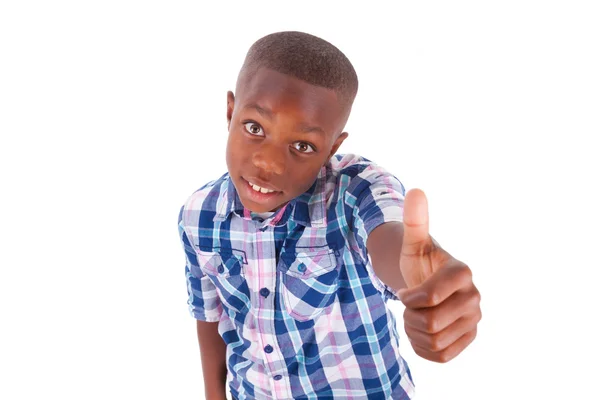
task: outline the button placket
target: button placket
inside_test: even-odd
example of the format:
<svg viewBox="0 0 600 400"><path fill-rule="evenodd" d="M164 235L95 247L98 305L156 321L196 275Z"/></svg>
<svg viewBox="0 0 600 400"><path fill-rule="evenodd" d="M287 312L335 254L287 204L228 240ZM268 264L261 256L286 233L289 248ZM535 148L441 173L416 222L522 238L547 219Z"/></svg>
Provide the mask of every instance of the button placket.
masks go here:
<svg viewBox="0 0 600 400"><path fill-rule="evenodd" d="M273 393L289 393L289 389L283 375L286 371L283 355L278 347L273 316L275 305L275 296L269 296L276 293L277 271L274 241L274 227L268 224L263 226L257 226L256 237L256 243L270 243L269 248L263 250L263 260L269 260L260 265L262 275L269 276L269 279L260 283L263 287L259 289L260 299L257 314L259 321L258 327L260 340L265 356L265 365L267 372L271 377L273 384L277 385L277 389Z"/></svg>
<svg viewBox="0 0 600 400"><path fill-rule="evenodd" d="M271 379L271 386L274 399L292 399L292 394L288 382L289 382L284 375L278 373L273 375Z"/></svg>

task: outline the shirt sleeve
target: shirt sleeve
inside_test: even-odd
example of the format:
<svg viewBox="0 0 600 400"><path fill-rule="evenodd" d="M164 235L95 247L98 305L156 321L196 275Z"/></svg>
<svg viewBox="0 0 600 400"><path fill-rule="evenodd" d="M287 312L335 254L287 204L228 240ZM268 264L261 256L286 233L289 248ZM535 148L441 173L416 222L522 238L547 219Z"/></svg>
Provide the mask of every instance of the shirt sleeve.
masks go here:
<svg viewBox="0 0 600 400"><path fill-rule="evenodd" d="M353 230L359 245L368 260L366 264L369 275L375 286L388 299L398 300L393 289L388 286L375 275L366 247L367 239L370 233L381 224L389 222L403 222L403 209L405 194L405 188L397 178L382 168L370 163L364 170L355 177L356 183L353 187L353 191L356 195L353 210Z"/></svg>
<svg viewBox="0 0 600 400"><path fill-rule="evenodd" d="M200 269L196 253L193 246L190 242L182 220L182 214L180 211L179 224L179 229L180 239L184 248L186 264L185 267L185 272L187 287L189 312L195 319L208 322L218 322L223 310L216 288L208 276Z"/></svg>

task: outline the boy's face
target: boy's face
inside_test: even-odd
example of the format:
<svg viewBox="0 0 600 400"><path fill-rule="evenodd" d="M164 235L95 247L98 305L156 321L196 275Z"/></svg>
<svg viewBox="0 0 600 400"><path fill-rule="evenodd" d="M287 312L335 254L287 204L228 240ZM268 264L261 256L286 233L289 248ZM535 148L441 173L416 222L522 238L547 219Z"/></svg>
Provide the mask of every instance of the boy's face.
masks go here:
<svg viewBox="0 0 600 400"><path fill-rule="evenodd" d="M348 134L342 131L348 117L350 107L342 107L334 90L316 86L269 69L261 68L252 77L240 79L235 98L232 92L227 93L227 114L229 133L226 155L228 171L244 207L255 212L273 211L308 190L314 182L321 168L335 153Z"/></svg>

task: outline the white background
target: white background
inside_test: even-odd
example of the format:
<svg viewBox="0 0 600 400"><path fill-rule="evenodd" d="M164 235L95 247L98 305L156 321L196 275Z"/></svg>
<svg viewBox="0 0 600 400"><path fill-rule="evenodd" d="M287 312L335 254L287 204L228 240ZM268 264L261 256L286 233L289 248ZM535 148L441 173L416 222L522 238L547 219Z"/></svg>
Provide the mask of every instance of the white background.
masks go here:
<svg viewBox="0 0 600 400"><path fill-rule="evenodd" d="M331 2L228 2L218 6L198 2L158 1L47 2L7 1L0 6L0 164L1 170L0 399L200 399L204 395L194 319L187 313L183 250L178 240L177 219L180 206L195 189L225 172L226 91L232 88L248 47L261 36L280 30L300 30L320 36L338 46L354 64L360 79L359 93L347 129L351 134L339 151L360 153L395 173L409 189L419 186L429 197L431 234L452 254L470 265L482 294L483 318L476 341L456 359L442 366L417 358L405 339L402 346L417 385L418 399L590 399L597 398L598 346L598 208L600 109L600 15L594 2L559 1ZM401 315L402 305L392 307Z"/></svg>

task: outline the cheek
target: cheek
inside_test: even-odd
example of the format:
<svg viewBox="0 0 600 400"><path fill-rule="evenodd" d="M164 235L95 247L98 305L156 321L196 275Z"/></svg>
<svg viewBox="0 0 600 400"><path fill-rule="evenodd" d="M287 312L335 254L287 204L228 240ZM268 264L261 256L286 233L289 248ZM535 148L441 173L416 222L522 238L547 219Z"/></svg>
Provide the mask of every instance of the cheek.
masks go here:
<svg viewBox="0 0 600 400"><path fill-rule="evenodd" d="M238 141L235 137L235 135L230 134L227 141L226 150L226 162L228 167L235 165L237 160L239 160L239 145Z"/></svg>
<svg viewBox="0 0 600 400"><path fill-rule="evenodd" d="M243 132L237 131L232 128L229 132L227 143L227 152L236 152L241 154L247 148L248 144L245 136Z"/></svg>

